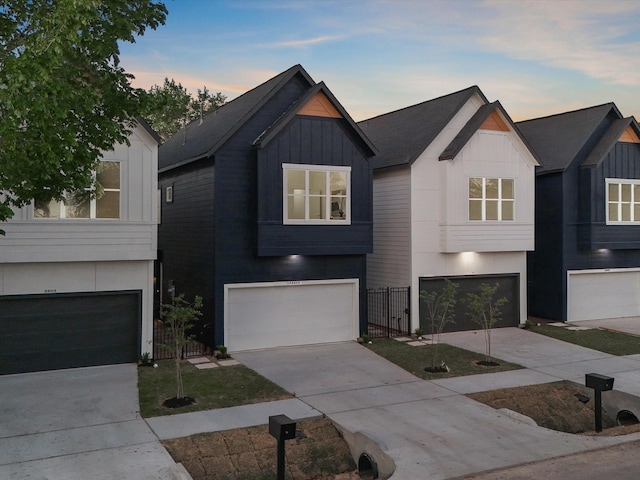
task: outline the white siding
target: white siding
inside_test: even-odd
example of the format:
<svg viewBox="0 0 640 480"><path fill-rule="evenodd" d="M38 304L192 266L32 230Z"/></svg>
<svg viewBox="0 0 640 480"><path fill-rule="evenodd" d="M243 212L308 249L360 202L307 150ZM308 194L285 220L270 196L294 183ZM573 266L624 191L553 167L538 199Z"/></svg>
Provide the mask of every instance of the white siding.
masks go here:
<svg viewBox="0 0 640 480"><path fill-rule="evenodd" d="M142 127L137 127L130 136L131 145L118 145L111 151L104 153L103 160L118 161L121 165L120 219L115 220L83 219L33 219L33 207L29 205L16 210L16 215L1 227L7 232L0 244L0 263L27 262L52 262L110 260L154 260L157 248L157 144Z"/></svg>
<svg viewBox="0 0 640 480"><path fill-rule="evenodd" d="M120 218L116 220L84 219L34 219L32 205L17 209L14 217L2 225L7 235L0 238L0 295L48 294L132 290L142 290L142 337L141 352L152 351L153 321L153 265L157 249L157 143L144 128L138 125L130 135L130 146L122 144L103 154L103 160L121 162Z"/></svg>
<svg viewBox="0 0 640 480"><path fill-rule="evenodd" d="M441 218L440 241L440 251L445 252L455 252L527 251L534 249L534 183L535 179L534 162L529 152L525 150L515 132L480 131L476 132L455 159L441 162L442 174L446 188L442 190L445 215ZM514 221L496 222L472 222L468 220L468 179L472 177L501 178L513 178L515 182L515 212Z"/></svg>
<svg viewBox="0 0 640 480"><path fill-rule="evenodd" d="M526 250L533 249L534 173L535 160L515 134L479 131L453 160L440 161L439 157L446 148L483 103L482 99L474 96L457 113L448 125L411 166L411 249L412 255L411 296L412 330L418 326L419 296L419 277L462 275L520 274L520 319L524 322L527 312L526 289ZM467 209L468 195L468 180L469 176L490 177L511 177L516 179L516 221L508 224L469 222Z"/></svg>
<svg viewBox="0 0 640 480"><path fill-rule="evenodd" d="M373 253L367 256L367 287L392 286L406 286L410 284L411 274L411 244L410 211L411 213L410 169L406 169L375 174L373 184Z"/></svg>

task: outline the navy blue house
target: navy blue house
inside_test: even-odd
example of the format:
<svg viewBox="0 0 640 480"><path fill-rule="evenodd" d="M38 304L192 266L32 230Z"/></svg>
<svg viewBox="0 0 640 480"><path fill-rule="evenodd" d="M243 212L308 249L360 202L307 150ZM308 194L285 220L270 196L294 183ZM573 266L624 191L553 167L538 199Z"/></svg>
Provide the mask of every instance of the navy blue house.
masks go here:
<svg viewBox="0 0 640 480"><path fill-rule="evenodd" d="M640 129L634 117L624 118L613 103L602 105L517 123L520 130L539 155L542 166L536 174L536 224L535 251L529 255L529 312L530 316L563 321L569 321L636 316L640 315Z"/></svg>
<svg viewBox="0 0 640 480"><path fill-rule="evenodd" d="M230 351L351 340L366 330L366 254L372 252L372 169L369 161L375 153L374 147L323 83L316 84L298 64L187 126L159 148L159 187L161 191L161 220L158 247L161 253L163 302L168 302L170 292L184 293L189 300L198 294L204 298L203 319L211 329L202 336L209 345L225 344Z"/></svg>

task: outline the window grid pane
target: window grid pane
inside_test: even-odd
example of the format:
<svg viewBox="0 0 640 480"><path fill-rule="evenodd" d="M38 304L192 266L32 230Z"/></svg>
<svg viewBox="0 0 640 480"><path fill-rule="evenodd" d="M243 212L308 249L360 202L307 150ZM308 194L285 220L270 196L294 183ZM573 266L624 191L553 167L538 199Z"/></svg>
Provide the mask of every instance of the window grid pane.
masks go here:
<svg viewBox="0 0 640 480"><path fill-rule="evenodd" d="M514 221L515 205L514 199L515 195L515 179L485 178L474 177L469 179L469 221Z"/></svg>
<svg viewBox="0 0 640 480"><path fill-rule="evenodd" d="M607 192L608 196L607 211L607 222L618 223L635 223L640 222L640 183L636 180L629 180L627 181L617 181L613 182L607 181Z"/></svg>
<svg viewBox="0 0 640 480"><path fill-rule="evenodd" d="M487 199L499 199L499 190L498 186L499 184L498 179L491 179L487 178L485 181L485 195Z"/></svg>
<svg viewBox="0 0 640 480"><path fill-rule="evenodd" d="M514 202L512 201L504 201L503 199L502 205L502 209L501 213L502 215L501 219L504 221L510 221L514 220Z"/></svg>
<svg viewBox="0 0 640 480"><path fill-rule="evenodd" d="M87 219L105 218L117 220L120 216L120 162L100 162L94 174L96 184L95 188L90 188L67 194L62 202L53 200L48 202L36 201L34 205L34 218Z"/></svg>
<svg viewBox="0 0 640 480"><path fill-rule="evenodd" d="M504 200L514 200L514 179L502 179L501 185L502 183L501 198Z"/></svg>
<svg viewBox="0 0 640 480"><path fill-rule="evenodd" d="M329 169L321 170L307 169L282 165L285 171L286 195L286 210L285 219L295 221L296 223L309 221L313 223L319 223L341 221L349 221L349 170L341 170L333 171Z"/></svg>
<svg viewBox="0 0 640 480"><path fill-rule="evenodd" d="M479 221L483 220L482 209L482 201L470 199L469 202L469 220Z"/></svg>

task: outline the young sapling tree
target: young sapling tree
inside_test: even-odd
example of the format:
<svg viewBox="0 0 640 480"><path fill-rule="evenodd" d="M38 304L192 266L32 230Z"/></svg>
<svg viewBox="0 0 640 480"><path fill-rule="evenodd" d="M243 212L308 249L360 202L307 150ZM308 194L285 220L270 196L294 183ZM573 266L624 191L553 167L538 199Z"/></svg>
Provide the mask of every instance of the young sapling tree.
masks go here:
<svg viewBox="0 0 640 480"><path fill-rule="evenodd" d="M201 310L202 306L202 298L199 296L195 296L193 304L186 301L183 294L174 297L171 304L162 304L163 321L171 333L172 341L169 343L159 345L164 349L170 351L173 355L175 359L176 375L176 400L178 403L185 398L184 391L181 368L181 356L183 349L193 336L189 333L196 321L202 314Z"/></svg>
<svg viewBox="0 0 640 480"><path fill-rule="evenodd" d="M492 328L502 315L501 307L508 302L507 297L494 298L499 288L498 282L493 286L483 283L479 286L479 293L469 292L463 300L468 307L470 317L472 321L480 326L484 330L485 346L485 364L489 365L493 364L491 357L491 338Z"/></svg>
<svg viewBox="0 0 640 480"><path fill-rule="evenodd" d="M456 295L458 284L453 282L445 278L445 284L441 291L420 291L420 298L426 307L428 320L433 343L433 351L431 371L435 371L440 366L437 364L438 358L438 348L442 331L447 324L455 322L454 307L456 303Z"/></svg>

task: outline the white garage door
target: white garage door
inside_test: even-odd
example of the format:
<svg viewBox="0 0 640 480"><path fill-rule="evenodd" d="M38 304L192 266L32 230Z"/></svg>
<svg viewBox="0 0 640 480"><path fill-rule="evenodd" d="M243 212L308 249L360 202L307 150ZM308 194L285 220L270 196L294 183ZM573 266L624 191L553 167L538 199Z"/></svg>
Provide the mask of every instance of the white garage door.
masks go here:
<svg viewBox="0 0 640 480"><path fill-rule="evenodd" d="M568 320L573 321L635 316L640 316L640 271L619 270L610 272L590 272L570 271L568 278Z"/></svg>
<svg viewBox="0 0 640 480"><path fill-rule="evenodd" d="M225 284L225 343L230 351L235 351L353 340L357 337L359 312L358 301L359 279L347 280L263 283L249 284Z"/></svg>

